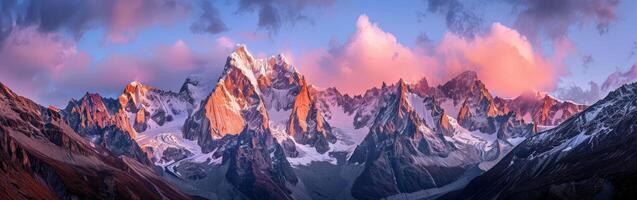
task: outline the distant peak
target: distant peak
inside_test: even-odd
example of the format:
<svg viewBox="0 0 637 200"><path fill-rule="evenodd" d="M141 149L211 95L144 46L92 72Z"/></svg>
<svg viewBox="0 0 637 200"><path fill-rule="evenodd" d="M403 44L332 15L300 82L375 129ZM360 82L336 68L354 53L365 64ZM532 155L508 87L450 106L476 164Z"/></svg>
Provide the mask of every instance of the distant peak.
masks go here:
<svg viewBox="0 0 637 200"><path fill-rule="evenodd" d="M252 56L250 52L245 44L237 44L236 47L235 52L234 50L233 54L236 54L240 56L243 56L252 58Z"/></svg>
<svg viewBox="0 0 637 200"><path fill-rule="evenodd" d="M286 56L285 55L281 53L282 54L278 54L276 57L278 62L279 60L280 64L290 65L290 63Z"/></svg>
<svg viewBox="0 0 637 200"><path fill-rule="evenodd" d="M518 98L529 99L542 99L544 97L540 92L531 90L527 90L523 92L522 92Z"/></svg>
<svg viewBox="0 0 637 200"><path fill-rule="evenodd" d="M398 86L400 90L405 89L407 87L407 83L404 81L405 80L401 78L397 83L397 87Z"/></svg>
<svg viewBox="0 0 637 200"><path fill-rule="evenodd" d="M420 79L416 84L417 85L420 87L429 87L429 85L428 81L426 77L424 77Z"/></svg>
<svg viewBox="0 0 637 200"><path fill-rule="evenodd" d="M400 101L406 101L407 98L408 88L407 84L402 78L398 81L397 86L397 91L400 98Z"/></svg>
<svg viewBox="0 0 637 200"><path fill-rule="evenodd" d="M134 86L140 85L142 84L138 81L136 80L131 82L130 81L129 85Z"/></svg>
<svg viewBox="0 0 637 200"><path fill-rule="evenodd" d="M469 80L478 80L478 76L476 72L474 71L466 71L459 74L459 75L454 78L454 79Z"/></svg>
<svg viewBox="0 0 637 200"><path fill-rule="evenodd" d="M142 83L136 80L131 82L125 86L124 93L130 94L133 95L139 93L144 94L146 89L147 91L148 86L143 85Z"/></svg>
<svg viewBox="0 0 637 200"><path fill-rule="evenodd" d="M228 58L231 63L226 63L226 67L225 71L227 71L231 69L232 68L237 68L245 72L248 72L253 73L254 58L247 48L247 46L242 44L237 44L237 46L234 52Z"/></svg>

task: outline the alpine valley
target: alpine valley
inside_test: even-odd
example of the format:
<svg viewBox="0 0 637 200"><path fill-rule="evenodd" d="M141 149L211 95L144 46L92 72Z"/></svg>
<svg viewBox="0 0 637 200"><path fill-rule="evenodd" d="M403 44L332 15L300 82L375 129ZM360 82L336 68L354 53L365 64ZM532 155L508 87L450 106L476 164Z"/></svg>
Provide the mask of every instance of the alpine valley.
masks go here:
<svg viewBox="0 0 637 200"><path fill-rule="evenodd" d="M70 101L65 108L43 107L15 93L4 85L0 85L0 178L0 193L7 195L1 199L381 199L549 199L636 198L637 140L637 84L625 85L589 107L531 91L511 99L495 97L475 73L467 70L441 85L430 85L426 78L411 83L401 80L394 83L384 83L355 96L342 93L336 88L317 88L281 54L264 58L254 58L245 45L238 45L228 58L220 78L198 73L187 77L179 91L167 91L135 81L124 86L121 95L111 99L91 92ZM615 164L609 160L623 160L623 164Z"/></svg>

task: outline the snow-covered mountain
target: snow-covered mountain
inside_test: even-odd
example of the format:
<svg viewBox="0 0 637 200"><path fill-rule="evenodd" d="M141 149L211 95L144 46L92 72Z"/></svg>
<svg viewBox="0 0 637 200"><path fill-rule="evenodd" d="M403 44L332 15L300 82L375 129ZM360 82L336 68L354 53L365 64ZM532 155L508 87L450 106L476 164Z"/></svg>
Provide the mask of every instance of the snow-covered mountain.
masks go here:
<svg viewBox="0 0 637 200"><path fill-rule="evenodd" d="M445 199L634 199L637 195L635 191L635 182L637 166L635 159L637 155L637 83L623 86L612 92L608 96L554 128L531 137L524 141L499 162L495 167L475 179L464 189L447 195Z"/></svg>
<svg viewBox="0 0 637 200"><path fill-rule="evenodd" d="M163 176L188 193L213 199L239 196L243 198L300 199L325 199L380 198L398 194L415 193L447 186L474 177L476 171L487 170L520 142L536 133L539 129L553 126L582 110L585 106L560 101L548 96L523 96L513 99L494 98L474 72L465 72L439 86L430 86L425 78L412 84L401 81L395 84L371 88L361 95L352 96L339 92L337 88L319 89L308 82L282 54L261 59L254 58L245 46L239 46L228 58L224 71L220 77L199 74L187 77L179 92L166 91L135 81L127 85L117 100L101 97L97 94L88 94L79 100L72 100L62 112L65 121L93 145L105 147L117 155L124 155L163 168L167 173ZM322 181L326 177L330 177L330 181Z"/></svg>
<svg viewBox="0 0 637 200"><path fill-rule="evenodd" d="M245 47L239 47L229 58L226 64L225 69L214 90L194 113L186 119L183 129L184 138L197 141L203 153L218 152L214 157L222 156L222 164L226 169L224 173L227 181L245 196L254 199L292 199L292 191L288 190L288 185L296 185L298 180L285 156L284 150L272 135L264 100L258 80L263 80L259 75L268 71L262 60L255 60L250 54ZM181 173L178 169L176 173Z"/></svg>
<svg viewBox="0 0 637 200"><path fill-rule="evenodd" d="M352 198L364 193L369 198L378 198L396 194L440 187L460 179L466 172L475 169L488 169L517 144L537 131L537 125L523 117L526 113L540 113L547 107L553 114L565 108L561 115L547 115L549 122L558 122L584 108L585 106L562 106L569 103L552 99L552 106L532 106L518 113L521 102L493 97L474 72L465 72L445 84L431 88L424 79L414 84L401 83L368 90L363 95L351 96L341 93L335 88L322 89L312 86L280 55L262 59L253 58L245 46L241 46L229 57L225 71L214 87L199 85L203 82L215 82L208 80L187 80L181 90L201 96L202 91L196 88L210 87L212 92L192 113L183 127L184 137L175 140L196 140L201 150L187 146L182 148L191 152L184 159L168 166L174 169L181 165L202 162L218 166L227 166L222 154L217 152L224 149L232 141L223 138L232 138L242 133L244 129L267 129L284 150L284 157L275 158L290 163L295 172L301 173L299 183L287 188L296 199L300 193L315 198L325 194L329 198ZM335 166L337 170L351 170L352 175L335 175L344 182L345 189L325 190L325 184L317 183L303 172L307 168L322 171L315 168L317 162ZM416 150L406 154L400 159L401 167L375 166L376 160L368 160L368 155L380 155L386 153L394 155L403 148ZM412 135L396 141L410 141L411 145L398 148L391 145L381 150L377 140L378 135ZM408 177L424 181L384 182L373 174L373 170L394 174L401 174L389 179ZM397 128L398 121L406 120L417 128ZM397 117L401 120L387 124L388 120ZM208 177L200 173L196 178ZM386 132L387 126L395 132Z"/></svg>
<svg viewBox="0 0 637 200"><path fill-rule="evenodd" d="M424 121L414 109L408 99L408 87L402 79L393 90L386 91L383 95L382 105L370 129L369 133L364 140L356 149L349 161L351 163L365 163L364 171L355 179L352 189L353 197L359 199L377 199L404 192L414 192L419 190L443 186L456 180L469 168L484 159L492 160L497 158L497 149L486 149L487 142L460 132L456 138L453 132L446 136L441 132L437 132L425 126ZM494 154L488 150L496 150Z"/></svg>
<svg viewBox="0 0 637 200"><path fill-rule="evenodd" d="M71 100L65 109L61 111L62 116L65 122L75 131L95 145L104 147L117 156L125 155L147 165L153 165L147 156L135 141L137 134L133 128L126 112L115 99L104 98L97 94L86 93L86 95L78 100Z"/></svg>
<svg viewBox="0 0 637 200"><path fill-rule="evenodd" d="M112 143L127 143L130 139L129 134L93 134L93 130L103 129L107 132L113 131L113 110L109 109L98 95L88 94L80 101L73 101L73 119L80 120L76 125L80 127L88 127L85 132L78 134L62 118L61 111L55 107L45 108L27 99L18 95L0 83L0 171L2 199L191 199L167 182L150 167L131 158L140 158L128 153L111 151L112 147L121 146ZM95 146L93 140L100 140L103 146Z"/></svg>

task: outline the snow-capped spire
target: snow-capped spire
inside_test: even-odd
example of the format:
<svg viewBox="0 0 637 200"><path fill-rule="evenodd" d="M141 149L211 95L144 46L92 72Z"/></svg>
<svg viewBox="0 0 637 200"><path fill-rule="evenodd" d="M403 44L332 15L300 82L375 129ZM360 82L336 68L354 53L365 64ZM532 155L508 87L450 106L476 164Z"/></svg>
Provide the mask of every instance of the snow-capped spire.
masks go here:
<svg viewBox="0 0 637 200"><path fill-rule="evenodd" d="M129 85L134 86L140 85L142 84L138 81L136 80L131 82L130 81Z"/></svg>

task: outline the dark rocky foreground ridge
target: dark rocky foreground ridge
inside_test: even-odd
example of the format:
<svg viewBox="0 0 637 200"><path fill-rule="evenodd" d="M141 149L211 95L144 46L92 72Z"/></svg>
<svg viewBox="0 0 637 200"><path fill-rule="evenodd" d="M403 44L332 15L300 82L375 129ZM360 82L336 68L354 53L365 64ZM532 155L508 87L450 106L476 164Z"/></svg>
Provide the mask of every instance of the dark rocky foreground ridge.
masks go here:
<svg viewBox="0 0 637 200"><path fill-rule="evenodd" d="M40 106L28 99L19 96L0 83L0 180L0 191L3 199L189 199L190 197L182 193L157 175L152 168L126 156L116 157L106 148L96 147L84 139L63 121L59 110L52 108L45 108Z"/></svg>

